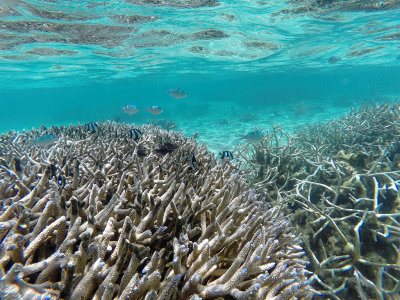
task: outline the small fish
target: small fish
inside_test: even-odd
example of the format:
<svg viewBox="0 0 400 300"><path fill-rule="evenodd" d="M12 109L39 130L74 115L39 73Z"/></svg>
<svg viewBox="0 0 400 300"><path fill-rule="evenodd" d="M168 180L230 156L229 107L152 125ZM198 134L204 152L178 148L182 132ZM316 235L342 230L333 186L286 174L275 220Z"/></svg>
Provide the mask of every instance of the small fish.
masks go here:
<svg viewBox="0 0 400 300"><path fill-rule="evenodd" d="M8 165L6 161L2 159L0 159L0 165L2 165L6 167L7 169L8 167Z"/></svg>
<svg viewBox="0 0 400 300"><path fill-rule="evenodd" d="M56 142L57 139L58 138L53 135L49 134L45 134L45 135L40 136L36 138L32 141L32 144L38 146L48 146Z"/></svg>
<svg viewBox="0 0 400 300"><path fill-rule="evenodd" d="M341 58L334 56L333 56L329 58L328 61L330 64L334 64L339 61L341 60Z"/></svg>
<svg viewBox="0 0 400 300"><path fill-rule="evenodd" d="M142 135L142 132L138 129L134 128L129 131L129 137L135 139L133 140L138 141Z"/></svg>
<svg viewBox="0 0 400 300"><path fill-rule="evenodd" d="M54 65L50 68L53 70L60 70L64 68L60 65Z"/></svg>
<svg viewBox="0 0 400 300"><path fill-rule="evenodd" d="M234 157L233 156L232 152L228 151L221 151L223 152L219 153L221 160L225 160L223 159L228 158L229 160L233 160Z"/></svg>
<svg viewBox="0 0 400 300"><path fill-rule="evenodd" d="M18 172L22 172L21 161L19 158L13 158L14 166L15 171Z"/></svg>
<svg viewBox="0 0 400 300"><path fill-rule="evenodd" d="M129 114L136 114L139 110L136 105L132 104L128 104L126 105L121 109L126 113Z"/></svg>
<svg viewBox="0 0 400 300"><path fill-rule="evenodd" d="M93 134L97 132L99 127L98 126L95 122L90 122L86 124L85 125L85 129L91 133Z"/></svg>
<svg viewBox="0 0 400 300"><path fill-rule="evenodd" d="M176 149L178 148L178 146L174 144L167 142L161 145L157 148L154 150L157 154L164 155L165 155L172 152Z"/></svg>
<svg viewBox="0 0 400 300"><path fill-rule="evenodd" d="M50 164L49 168L50 170L50 175L49 179L54 178L52 177L56 177L57 172L57 168L54 164Z"/></svg>
<svg viewBox="0 0 400 300"><path fill-rule="evenodd" d="M145 108L149 113L154 114L160 114L164 111L160 108L162 107L156 106L153 106Z"/></svg>
<svg viewBox="0 0 400 300"><path fill-rule="evenodd" d="M246 135L241 137L240 139L245 140L251 143L257 143L261 141L264 137L263 133L259 130L257 129L254 131L252 131L246 134Z"/></svg>
<svg viewBox="0 0 400 300"><path fill-rule="evenodd" d="M192 152L191 155L190 160L190 164L193 169L197 167L197 160L194 154L194 152Z"/></svg>
<svg viewBox="0 0 400 300"><path fill-rule="evenodd" d="M145 147L141 145L139 145L136 151L136 152L139 158L140 157L145 157L147 155L147 151L146 147Z"/></svg>
<svg viewBox="0 0 400 300"><path fill-rule="evenodd" d="M184 90L178 87L174 88L167 90L167 94L168 93L173 97L178 99L182 99L186 97L187 95Z"/></svg>
<svg viewBox="0 0 400 300"><path fill-rule="evenodd" d="M60 175L59 174L56 178L57 183L59 186L59 191L61 192L64 188L66 184L66 178L64 176Z"/></svg>
<svg viewBox="0 0 400 300"><path fill-rule="evenodd" d="M114 120L116 123L120 123L120 117L117 115L114 116Z"/></svg>

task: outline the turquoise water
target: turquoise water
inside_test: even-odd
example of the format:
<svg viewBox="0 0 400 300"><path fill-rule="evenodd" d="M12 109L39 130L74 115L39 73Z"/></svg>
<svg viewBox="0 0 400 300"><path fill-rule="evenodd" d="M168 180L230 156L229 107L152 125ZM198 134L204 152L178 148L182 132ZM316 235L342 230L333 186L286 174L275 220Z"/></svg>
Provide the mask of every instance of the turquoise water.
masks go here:
<svg viewBox="0 0 400 300"><path fill-rule="evenodd" d="M267 130L277 122L289 130L301 124L313 123L340 117L354 106L375 101L392 101L400 96L400 69L396 67L368 67L364 66L348 70L332 70L322 71L307 69L290 72L241 75L231 73L229 78L212 78L204 76L182 77L176 75L176 80L163 80L160 74L141 79L126 79L109 83L95 83L79 86L23 88L14 89L4 88L0 91L1 107L0 131L29 129L42 126L63 125L111 120L118 116L122 122L139 123L150 123L160 120L170 120L178 123L177 127L184 131L184 135L191 136L196 132L200 133L198 139L207 143L210 149L215 152L234 148L239 137L257 126L263 130ZM177 100L166 93L167 89L178 85L184 88L187 98ZM134 115L125 115L121 108L128 103L136 104L140 111ZM151 115L143 108L152 105L160 105L164 110L161 115Z"/></svg>
<svg viewBox="0 0 400 300"><path fill-rule="evenodd" d="M234 147L238 137L257 126L265 131L277 122L290 130L301 124L321 121L340 116L354 106L370 101L392 101L400 96L400 29L398 21L400 17L399 1L242 1L128 1L25 1L3 0L0 4L0 131L29 129L33 127L70 124L110 120L118 116L122 122L149 123L159 120L170 120L178 122L178 128L189 136L199 132L199 140L207 142L211 150L219 151L224 146ZM165 92L172 87L181 87L187 94L186 99L175 99ZM127 104L136 104L140 110L136 115L125 115L120 108ZM156 104L164 108L161 115L150 115L142 108Z"/></svg>
<svg viewBox="0 0 400 300"><path fill-rule="evenodd" d="M35 128L114 120L138 124L173 122L188 138L194 135L213 152L232 151L238 163L240 138L258 127L265 135L276 124L282 125L284 132L292 132L301 126L340 118L352 109L366 103L400 101L400 0L248 0L244 1L194 0L118 0L102 1L52 0L0 0L0 132L29 130ZM332 173L340 177L338 185L320 193L323 211L331 189L349 198L357 209L358 218L364 220L367 205L356 207L357 201L372 201L368 198L352 199L346 190L364 188L378 192L359 178L374 176L382 181L372 210L386 221L383 209L393 208L392 222L375 231L375 224L369 228L376 240L373 244L363 229L360 233L364 258L371 259L373 268L358 268L370 280L381 275L380 287L394 291L371 291L366 278L357 286L361 279L353 269L344 269L337 258L354 259L348 243L341 245L328 230L316 232L312 240L327 242L313 245L317 250L326 246L344 273L333 271L327 262L324 267L327 274L319 276L336 290L324 293L332 297L371 299L380 293L383 299L399 298L398 264L393 257L399 253L396 242L399 234L398 205L399 164L397 135L388 134L391 145L380 145L376 153L367 153L377 161L367 173L357 174L358 158L367 165L364 149L345 147L353 152L336 154L337 168L331 158L312 164L306 180L330 182ZM266 161L256 143L245 150L255 157L251 177L277 173L272 184L264 186L266 201L273 200L278 181L285 202L294 197L292 187L285 189L286 168L280 173L280 154L278 168ZM18 149L19 139L11 148L6 145L11 139L2 139L7 155L0 162L0 170L7 170L0 187L4 187L7 180L13 184L17 176L8 170L9 165L17 171L22 160L17 157L28 144ZM300 224L293 224L293 228L306 224L311 227L323 219L301 218L301 213L310 211L287 202ZM390 182L369 173L390 160L394 172L381 173L382 177L394 175ZM368 142L371 126L382 128L368 119L362 119L362 141L371 149ZM176 87L182 88L188 94L184 99L175 99L166 91ZM131 115L121 110L127 104L137 105L139 112ZM164 110L160 115L151 114L144 108L159 105ZM391 208L385 195L392 191L397 202ZM337 218L350 219L345 213L353 211L346 205ZM100 170L104 159L100 153L93 161ZM85 134L87 141L96 141L98 135ZM71 180L72 173L65 167L62 173ZM328 254L325 250L315 254L319 260ZM336 283L343 279L348 280L346 288ZM293 182L305 174L295 171ZM320 179L313 175L314 167L322 174ZM398 112L391 106L387 109L398 117ZM300 238L311 236L311 231L305 231ZM388 265L385 272L382 261L387 258ZM6 193L13 194L17 188L8 188ZM360 135L357 129L348 136ZM47 152L32 150L34 155ZM240 172L247 170L239 163ZM327 216L337 207L332 205ZM356 160L356 167L348 168ZM385 125L383 132L392 125Z"/></svg>

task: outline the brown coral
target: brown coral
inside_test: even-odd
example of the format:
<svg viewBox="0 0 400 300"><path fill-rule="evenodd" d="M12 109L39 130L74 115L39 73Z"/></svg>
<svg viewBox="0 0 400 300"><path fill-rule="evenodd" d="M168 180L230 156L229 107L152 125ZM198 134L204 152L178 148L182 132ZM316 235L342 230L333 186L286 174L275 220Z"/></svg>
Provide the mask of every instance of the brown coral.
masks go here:
<svg viewBox="0 0 400 300"><path fill-rule="evenodd" d="M251 185L266 193L266 198L290 214L305 242L306 251L310 260L309 270L313 272L310 281L318 295L335 299L346 299L350 297L365 299L387 299L398 296L400 291L400 199L399 194L400 171L398 163L400 122L400 113L399 104L364 105L350 112L340 119L303 127L292 137L276 125L258 145L247 145L238 149L241 162L249 176Z"/></svg>
<svg viewBox="0 0 400 300"><path fill-rule="evenodd" d="M125 137L131 127L126 124L104 123L98 132L90 134L80 126L53 128L46 132L59 136L55 145L46 147L29 146L28 140L42 134L45 129L22 133L10 132L1 136L0 152L2 160L0 166L1 229L0 236L3 247L0 257L2 292L9 292L27 298L31 293L52 295L66 299L212 299L217 297L240 299L285 299L302 297L309 293L304 269L306 264L301 258L304 254L286 219L277 209L267 208L245 184L244 179L229 162L218 163L212 155L207 153L205 146L198 146L195 140L151 126L142 127L143 136L137 143ZM176 150L160 155L154 154L160 140L167 140L177 146ZM190 153L196 153L197 167L190 166ZM140 146L148 150L145 156L138 156Z"/></svg>

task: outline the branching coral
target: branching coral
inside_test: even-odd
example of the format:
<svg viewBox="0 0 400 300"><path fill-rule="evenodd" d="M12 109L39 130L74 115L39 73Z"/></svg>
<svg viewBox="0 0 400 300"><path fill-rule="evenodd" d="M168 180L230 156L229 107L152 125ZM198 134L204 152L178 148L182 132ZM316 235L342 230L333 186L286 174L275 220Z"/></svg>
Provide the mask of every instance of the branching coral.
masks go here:
<svg viewBox="0 0 400 300"><path fill-rule="evenodd" d="M129 138L130 124L107 123L98 125L98 132L89 132L82 126L45 129L21 133L11 132L0 136L1 163L0 167L1 227L0 238L3 246L0 258L2 293L19 293L21 297L29 298L30 293L47 294L64 299L200 299L230 298L239 299L285 299L306 297L310 292L305 273L304 253L284 216L275 208L267 208L246 185L243 177L230 162L217 163L214 157L194 140L150 126L141 127L142 137L137 141ZM44 132L58 136L56 143L47 147L29 146L27 142ZM166 143L176 145L165 151L157 151ZM191 153L196 154L197 166L190 165Z"/></svg>
<svg viewBox="0 0 400 300"><path fill-rule="evenodd" d="M281 157L266 163L263 167L269 170L264 177L258 178L253 175L254 186L266 193L266 199L278 204L291 214L293 222L302 234L308 256L311 263L309 269L314 273L310 280L318 294L336 299L355 297L362 299L384 299L400 295L400 206L399 189L400 179L399 152L400 113L398 105L380 104L382 105L366 105L349 113L341 119L302 128L292 137L288 136L285 143L279 148L277 142L282 134L276 130L254 149L264 152L267 157ZM257 172L261 166L253 163L256 159L256 152L250 152L239 149L240 157L245 157L241 162ZM291 178L282 185L278 180L282 175Z"/></svg>
<svg viewBox="0 0 400 300"><path fill-rule="evenodd" d="M249 184L260 192L264 192L268 191L268 198L272 197L276 198L280 193L292 186L296 181L296 176L306 175L304 168L303 151L299 148L295 147L296 139L292 137L282 129L279 125L274 125L272 130L267 132L264 137L259 143L239 144L237 152L241 162L241 170L248 176Z"/></svg>

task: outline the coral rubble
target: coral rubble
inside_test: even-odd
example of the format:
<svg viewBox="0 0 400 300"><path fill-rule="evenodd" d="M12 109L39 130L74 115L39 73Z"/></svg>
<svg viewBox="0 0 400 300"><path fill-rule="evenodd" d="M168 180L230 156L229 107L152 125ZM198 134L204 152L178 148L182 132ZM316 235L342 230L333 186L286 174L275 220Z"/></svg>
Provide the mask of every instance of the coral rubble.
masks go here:
<svg viewBox="0 0 400 300"><path fill-rule="evenodd" d="M267 201L279 206L290 215L305 243L305 248L310 261L309 270L313 272L310 282L318 295L335 299L386 299L400 297L400 200L399 196L400 174L399 136L400 128L400 106L396 104L365 105L352 111L341 119L302 128L292 136L286 133L278 126L274 127L259 145L247 145L238 149L244 170L250 175L249 179L252 186L265 193Z"/></svg>
<svg viewBox="0 0 400 300"><path fill-rule="evenodd" d="M305 269L307 262L302 259L304 253L287 220L277 208L269 208L259 200L259 196L246 186L244 178L230 161L217 162L204 145L198 146L194 138L188 139L175 132L168 132L153 126L141 126L140 131L144 134L136 141L129 138L130 125L106 122L94 133L88 132L82 125L20 132L9 132L0 136L0 240L0 297L63 299L286 299L306 297L310 292ZM39 146L28 142L45 133L59 137L53 145ZM196 154L196 166L190 165L190 156Z"/></svg>

